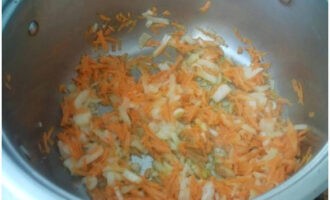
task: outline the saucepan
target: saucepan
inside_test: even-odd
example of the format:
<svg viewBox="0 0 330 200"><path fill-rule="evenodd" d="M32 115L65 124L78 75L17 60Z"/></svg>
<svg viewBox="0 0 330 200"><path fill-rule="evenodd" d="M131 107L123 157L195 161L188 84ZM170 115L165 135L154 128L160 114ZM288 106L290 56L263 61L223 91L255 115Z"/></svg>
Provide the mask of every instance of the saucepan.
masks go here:
<svg viewBox="0 0 330 200"><path fill-rule="evenodd" d="M294 101L296 97L291 86L291 79L296 78L303 82L305 99L304 106L295 103L285 109L284 115L299 123L305 123L310 127L311 133L306 142L312 147L312 158L308 163L287 180L273 189L257 198L262 199L313 199L327 188L328 166L328 83L328 2L324 0L313 1L305 0L270 0L266 1L254 0L212 0L212 9L200 16L196 10L205 2L197 0L138 0L134 1L124 0L119 1L113 0L58 0L54 1L34 0L29 1L17 0L3 0L2 35L2 72L3 76L2 83L2 133L3 157L2 180L4 196L7 199L89 199L79 177L74 177L64 168L56 146L48 156L41 153L38 146L42 133L54 125L56 133L59 129L61 115L60 104L62 97L58 90L59 85L70 81L74 75L74 70L82 55L93 51L84 34L90 25L94 23L99 13L111 15L120 11L139 14L153 6L171 11L172 17L188 27L210 27L224 38L232 51L236 51L239 44L233 33L233 29L238 29L243 35L251 39L256 47L267 53L266 60L271 63L270 74L276 83L275 88L280 95ZM130 54L139 54L136 41L143 31L143 27L137 27L121 36L126 41L123 47ZM315 117L308 116L312 112Z"/></svg>

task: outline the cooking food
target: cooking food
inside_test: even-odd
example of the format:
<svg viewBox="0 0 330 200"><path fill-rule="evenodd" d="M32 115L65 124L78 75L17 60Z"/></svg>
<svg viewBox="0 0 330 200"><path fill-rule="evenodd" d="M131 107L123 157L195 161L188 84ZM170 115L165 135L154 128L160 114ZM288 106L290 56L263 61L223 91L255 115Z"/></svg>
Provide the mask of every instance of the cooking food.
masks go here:
<svg viewBox="0 0 330 200"><path fill-rule="evenodd" d="M71 174L81 176L91 197L97 199L251 199L278 185L299 169L310 158L310 154L302 155L300 144L308 130L305 124L295 124L281 116L283 107L289 101L278 96L274 90L274 82L269 78L268 70L270 65L262 61L263 53L255 49L251 42L236 32L251 57L251 65L241 66L226 56L223 50L227 45L221 37L212 31L198 28L200 37L193 37L187 33L183 26L168 19L169 11L163 12L162 16L157 16L157 9L153 8L142 14L147 26L153 33L143 33L138 41L140 46L152 51L138 55L114 55L104 54L97 56L87 55L83 56L77 68L77 74L72 83L60 89L66 93L61 106L63 114L61 122L62 132L58 134L58 146L66 168L70 170ZM93 25L88 34L95 33L94 45L108 51L110 43L113 50L120 50L120 42L110 34L125 29L131 30L137 23L130 14L122 14L115 16L119 23L117 27L110 25L111 19L104 15L99 16L106 26ZM163 35L161 40L156 40L152 34L165 27L169 27L173 30ZM207 11L209 5L206 5L202 12ZM239 53L244 50L240 46Z"/></svg>

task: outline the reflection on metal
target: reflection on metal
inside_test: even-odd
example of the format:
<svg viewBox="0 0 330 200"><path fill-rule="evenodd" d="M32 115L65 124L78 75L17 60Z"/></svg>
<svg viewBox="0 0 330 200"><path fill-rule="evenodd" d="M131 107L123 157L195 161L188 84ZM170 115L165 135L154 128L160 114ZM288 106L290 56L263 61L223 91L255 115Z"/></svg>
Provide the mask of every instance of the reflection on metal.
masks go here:
<svg viewBox="0 0 330 200"><path fill-rule="evenodd" d="M29 24L28 29L28 34L31 36L36 36L39 30L39 24L36 20L32 20Z"/></svg>

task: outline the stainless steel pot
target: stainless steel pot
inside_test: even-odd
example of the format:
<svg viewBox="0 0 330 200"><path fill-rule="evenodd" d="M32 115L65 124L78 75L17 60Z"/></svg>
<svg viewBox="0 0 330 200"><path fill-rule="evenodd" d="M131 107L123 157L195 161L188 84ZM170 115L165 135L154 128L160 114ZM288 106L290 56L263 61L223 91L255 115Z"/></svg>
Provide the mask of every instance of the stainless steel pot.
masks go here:
<svg viewBox="0 0 330 200"><path fill-rule="evenodd" d="M223 36L229 45L228 54L235 52L239 44L232 31L235 26L244 35L253 40L258 48L269 53L267 58L272 64L271 74L276 81L276 88L281 95L295 101L290 82L293 77L303 81L305 96L305 106L296 105L290 106L285 114L290 116L297 123L308 123L314 132L306 143L313 146L313 158L310 162L287 181L258 198L261 199L312 199L327 187L328 143L327 89L328 53L327 1L323 0L314 1L304 0L281 1L275 0L262 1L256 0L225 0L213 1L211 10L204 15L198 14L198 9L204 1L173 0L169 1L162 0L156 1L143 0L135 1L96 0L92 1L82 0L31 1L11 0L3 0L3 75L11 74L12 78L10 82L11 90L6 89L6 78L3 78L3 181L4 197L27 199L69 199L88 198L77 177L72 177L62 165L56 149L47 158L40 154L37 144L41 134L51 126L59 124L60 112L59 104L61 97L57 91L59 84L67 82L73 77L74 68L82 54L92 52L82 34L96 19L96 13L113 14L119 11L131 11L137 15L154 5L172 11L173 17L190 28L201 26L211 28ZM139 53L137 46L137 38L143 32L142 23L135 30L122 36L125 42L123 48L131 54ZM236 60L243 63L249 58L244 55ZM310 111L317 113L314 118L307 117Z"/></svg>

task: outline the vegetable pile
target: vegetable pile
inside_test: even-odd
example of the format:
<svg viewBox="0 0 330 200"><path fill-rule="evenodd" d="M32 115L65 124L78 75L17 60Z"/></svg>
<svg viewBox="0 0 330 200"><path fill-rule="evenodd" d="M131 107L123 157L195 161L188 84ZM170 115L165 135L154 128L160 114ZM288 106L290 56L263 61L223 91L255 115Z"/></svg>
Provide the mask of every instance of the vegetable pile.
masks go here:
<svg viewBox="0 0 330 200"><path fill-rule="evenodd" d="M61 105L63 114L61 122L62 132L58 134L58 146L65 165L73 175L81 176L92 199L251 199L269 190L282 182L301 167L309 159L301 153L300 145L307 131L306 125L294 125L287 119L281 117L282 108L288 101L278 96L273 89L273 83L267 72L270 65L262 60L263 53L256 50L248 40L240 36L251 59L251 66L241 66L226 58L222 49L226 46L223 39L215 33L201 29L197 29L208 39L194 38L188 35L183 26L173 23L169 19L157 16L156 11L151 9L142 14L148 28L172 26L174 31L164 35L160 42L147 33L142 34L139 40L139 46L146 48L154 48L149 55L127 56L102 55L95 59L88 55L83 56L77 70L77 74L72 83L61 89L66 93ZM108 50L109 43L115 46L108 29L94 27L96 38L94 44ZM137 22L131 19L122 22L122 27L134 27ZM107 22L111 19L101 15L102 19Z"/></svg>

